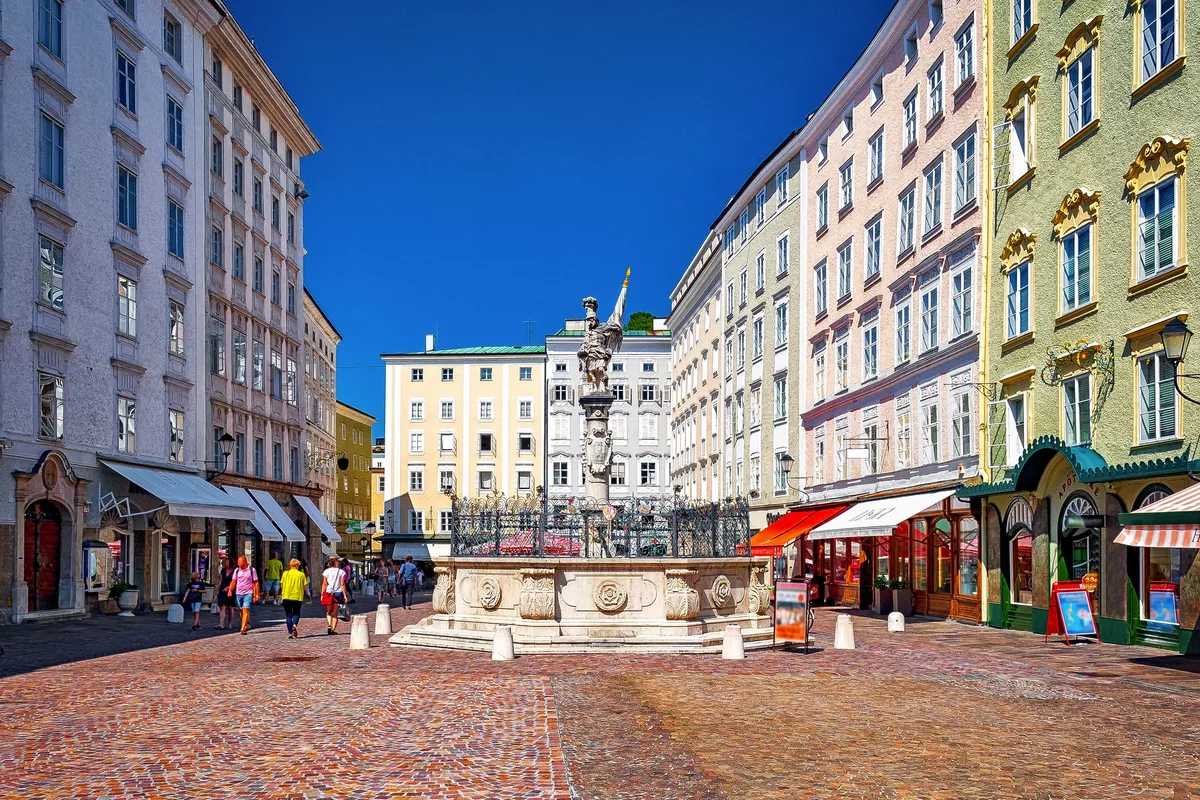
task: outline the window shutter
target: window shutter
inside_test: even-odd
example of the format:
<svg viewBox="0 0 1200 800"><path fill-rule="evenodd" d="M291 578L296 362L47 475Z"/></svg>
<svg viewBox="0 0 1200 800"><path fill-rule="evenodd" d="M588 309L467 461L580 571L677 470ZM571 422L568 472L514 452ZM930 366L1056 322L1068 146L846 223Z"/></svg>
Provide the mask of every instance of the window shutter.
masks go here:
<svg viewBox="0 0 1200 800"><path fill-rule="evenodd" d="M1155 265L1156 271L1166 268L1173 263L1173 204L1162 208L1158 216L1158 257Z"/></svg>
<svg viewBox="0 0 1200 800"><path fill-rule="evenodd" d="M1140 441L1148 441L1157 437L1156 427L1158 410L1156 400L1156 395L1158 386L1156 378L1155 361L1152 357L1141 361L1139 365L1139 411L1141 436Z"/></svg>
<svg viewBox="0 0 1200 800"><path fill-rule="evenodd" d="M1140 227L1140 277L1145 278L1151 276L1155 273L1155 220L1153 216L1144 217Z"/></svg>
<svg viewBox="0 0 1200 800"><path fill-rule="evenodd" d="M1076 303L1076 258L1075 251L1078 241L1075 235L1068 235L1065 239L1063 245L1063 309L1068 310L1074 307Z"/></svg>
<svg viewBox="0 0 1200 800"><path fill-rule="evenodd" d="M1174 379L1175 368L1161 354L1157 360L1159 369L1158 397L1159 403L1159 437L1171 437L1176 435L1176 403Z"/></svg>
<svg viewBox="0 0 1200 800"><path fill-rule="evenodd" d="M989 448L988 455L990 468L1008 466L1007 439L1007 400L1002 400L988 402L987 410L988 418L988 438Z"/></svg>
<svg viewBox="0 0 1200 800"><path fill-rule="evenodd" d="M1076 285L1074 291L1076 303L1082 305L1090 301L1090 256L1091 230L1089 226L1085 231L1077 235L1078 253L1076 263Z"/></svg>

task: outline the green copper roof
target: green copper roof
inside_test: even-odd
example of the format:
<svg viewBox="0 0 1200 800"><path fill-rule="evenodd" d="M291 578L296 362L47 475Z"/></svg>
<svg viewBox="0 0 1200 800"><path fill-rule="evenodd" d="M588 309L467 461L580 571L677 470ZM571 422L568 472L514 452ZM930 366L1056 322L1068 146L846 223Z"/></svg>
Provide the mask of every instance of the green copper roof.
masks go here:
<svg viewBox="0 0 1200 800"><path fill-rule="evenodd" d="M473 347L454 348L391 354L383 354L383 357L412 356L433 356L484 355L544 355L546 351L545 346L477 346Z"/></svg>

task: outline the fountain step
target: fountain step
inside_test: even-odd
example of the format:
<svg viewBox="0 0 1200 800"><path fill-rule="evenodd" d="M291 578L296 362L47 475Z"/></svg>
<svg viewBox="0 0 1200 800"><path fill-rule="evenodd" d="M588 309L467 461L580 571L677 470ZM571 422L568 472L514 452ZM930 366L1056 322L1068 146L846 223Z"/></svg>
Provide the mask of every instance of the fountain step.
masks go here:
<svg viewBox="0 0 1200 800"><path fill-rule="evenodd" d="M524 655L596 652L600 650L624 653L682 653L717 654L721 653L724 630L688 636L661 636L647 635L617 638L578 636L533 636L514 634L514 648L517 655ZM491 652L493 635L490 630L442 629L419 623L405 628L390 639L390 645L401 646ZM743 632L746 650L770 648L773 643L773 632L771 628L746 629Z"/></svg>

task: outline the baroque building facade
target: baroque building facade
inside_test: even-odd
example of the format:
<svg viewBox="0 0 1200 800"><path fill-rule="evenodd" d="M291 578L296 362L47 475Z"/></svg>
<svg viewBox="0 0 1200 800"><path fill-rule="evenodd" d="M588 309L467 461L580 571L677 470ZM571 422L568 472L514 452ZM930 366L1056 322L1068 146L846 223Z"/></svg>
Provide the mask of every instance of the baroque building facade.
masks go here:
<svg viewBox="0 0 1200 800"><path fill-rule="evenodd" d="M341 341L341 336L306 287L304 292L303 313L305 412L306 437L304 459L308 472L308 481L320 490L318 508L327 519L333 520L337 517L338 451L336 436L336 408L337 348Z"/></svg>

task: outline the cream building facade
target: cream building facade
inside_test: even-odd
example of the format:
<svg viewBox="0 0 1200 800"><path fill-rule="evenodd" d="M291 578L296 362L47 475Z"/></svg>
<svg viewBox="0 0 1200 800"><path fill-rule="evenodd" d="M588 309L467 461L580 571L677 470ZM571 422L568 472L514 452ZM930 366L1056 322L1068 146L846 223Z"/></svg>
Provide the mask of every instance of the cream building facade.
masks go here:
<svg viewBox="0 0 1200 800"><path fill-rule="evenodd" d="M328 520L336 520L337 461L338 451L335 429L336 415L337 348L342 337L305 287L303 308L304 368L306 435L304 459L309 483L315 485L321 492L317 505Z"/></svg>
<svg viewBox="0 0 1200 800"><path fill-rule="evenodd" d="M721 347L724 331L721 313L722 269L721 238L711 231L671 294L672 309L666 325L674 332L671 361L671 482L681 488L681 495L687 499L712 501L720 498L722 386Z"/></svg>
<svg viewBox="0 0 1200 800"><path fill-rule="evenodd" d="M532 493L543 487L545 346L475 347L436 350L433 336L428 336L425 352L385 354L386 391L384 480L387 490L384 541L392 543L394 556L427 561L434 555L449 555L452 493L462 497Z"/></svg>

